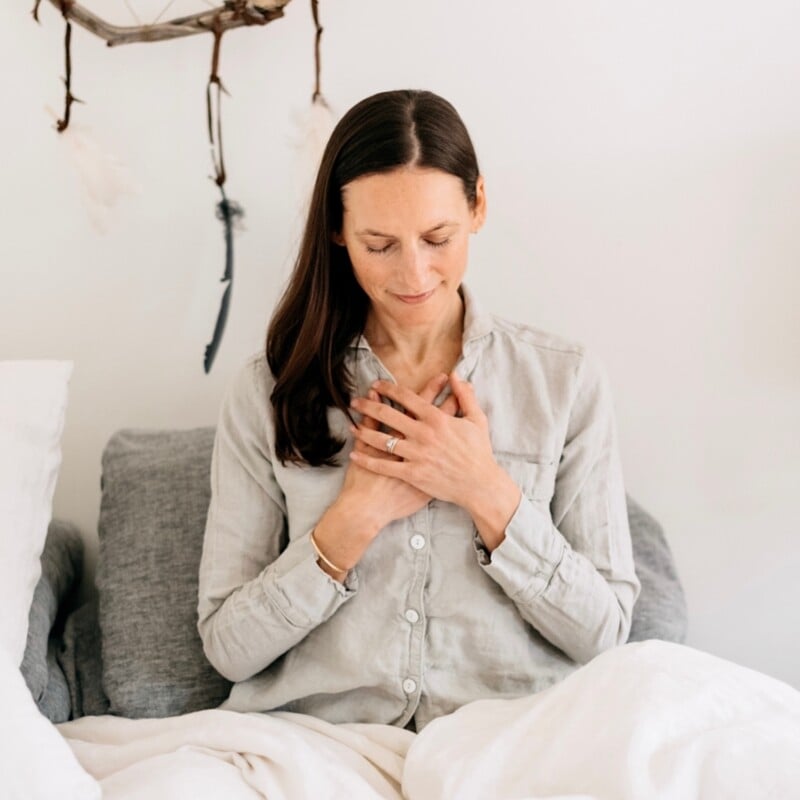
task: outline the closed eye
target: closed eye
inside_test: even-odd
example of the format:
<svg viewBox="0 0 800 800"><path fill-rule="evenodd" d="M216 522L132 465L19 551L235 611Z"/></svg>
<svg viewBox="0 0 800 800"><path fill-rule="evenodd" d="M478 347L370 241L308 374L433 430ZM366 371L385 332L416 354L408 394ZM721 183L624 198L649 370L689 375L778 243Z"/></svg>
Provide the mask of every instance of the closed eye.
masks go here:
<svg viewBox="0 0 800 800"><path fill-rule="evenodd" d="M382 254L388 252L388 251L392 245L390 243L381 248L375 248L368 246L370 245L365 245L367 252L373 254Z"/></svg>
<svg viewBox="0 0 800 800"><path fill-rule="evenodd" d="M390 250L394 243L390 242L382 247L372 247L368 244L365 243L366 251L371 254L385 254ZM446 246L451 241L450 237L439 241L433 240L425 240L428 245L435 248L440 248Z"/></svg>

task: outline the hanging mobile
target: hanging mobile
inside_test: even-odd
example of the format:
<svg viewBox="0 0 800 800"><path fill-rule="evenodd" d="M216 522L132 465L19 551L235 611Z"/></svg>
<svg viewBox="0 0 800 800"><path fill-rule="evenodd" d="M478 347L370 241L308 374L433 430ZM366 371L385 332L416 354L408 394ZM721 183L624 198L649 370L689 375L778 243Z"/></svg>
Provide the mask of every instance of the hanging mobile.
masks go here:
<svg viewBox="0 0 800 800"><path fill-rule="evenodd" d="M207 122L214 173L213 179L220 191L221 199L216 208L216 216L223 224L225 247L225 266L221 282L226 283L211 340L205 349L203 362L204 372L209 373L218 351L227 320L233 279L233 235L235 222L245 214L238 204L228 199L224 187L226 179L222 143L221 98L226 91L219 77L218 71L221 39L226 30L243 26L264 25L283 16L283 9L291 0L226 0L219 6L191 15L169 20L131 26L121 26L108 23L75 0L49 0L60 12L66 22L65 45L66 76L65 81L65 109L63 118L58 120L56 127L60 133L69 128L71 103L81 101L72 95L71 23L75 22L104 40L110 46L135 42L161 41L201 33L212 33L214 37L211 71L206 90ZM318 17L318 0L310 0L316 29L315 50L316 84L313 103L325 105L319 89L319 42L322 31ZM41 0L35 0L32 12L37 23ZM170 0L158 19L167 11L174 0Z"/></svg>

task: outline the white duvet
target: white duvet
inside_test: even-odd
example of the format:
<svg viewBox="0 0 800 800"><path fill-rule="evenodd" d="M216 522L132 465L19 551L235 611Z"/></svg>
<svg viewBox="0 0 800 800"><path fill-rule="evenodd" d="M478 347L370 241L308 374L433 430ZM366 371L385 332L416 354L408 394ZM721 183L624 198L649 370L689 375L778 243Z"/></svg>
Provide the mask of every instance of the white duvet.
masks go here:
<svg viewBox="0 0 800 800"><path fill-rule="evenodd" d="M764 675L685 646L652 641L622 646L601 655L549 690L522 699L478 701L435 721L418 734L384 725L332 724L303 715L287 713L246 714L214 709L168 719L133 720L111 717L88 717L57 726L83 767L100 782L105 800L251 800L385 798L416 800L490 800L536 798L559 800L728 800L800 799L800 691Z"/></svg>

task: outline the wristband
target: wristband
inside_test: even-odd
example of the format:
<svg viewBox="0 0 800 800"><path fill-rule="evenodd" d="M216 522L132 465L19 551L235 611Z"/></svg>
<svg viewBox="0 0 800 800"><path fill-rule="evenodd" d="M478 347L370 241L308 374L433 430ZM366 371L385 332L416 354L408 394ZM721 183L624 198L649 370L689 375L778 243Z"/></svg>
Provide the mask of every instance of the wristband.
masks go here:
<svg viewBox="0 0 800 800"><path fill-rule="evenodd" d="M309 539L316 554L325 564L333 570L339 573L347 573L349 570L339 567L332 562L322 553L315 540L312 529L309 535Z"/></svg>

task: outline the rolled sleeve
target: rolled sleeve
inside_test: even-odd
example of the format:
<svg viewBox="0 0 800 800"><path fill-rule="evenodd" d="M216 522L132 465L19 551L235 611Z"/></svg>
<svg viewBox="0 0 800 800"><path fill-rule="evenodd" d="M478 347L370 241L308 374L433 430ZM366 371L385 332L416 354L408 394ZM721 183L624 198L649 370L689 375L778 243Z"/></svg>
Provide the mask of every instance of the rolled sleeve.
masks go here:
<svg viewBox="0 0 800 800"><path fill-rule="evenodd" d="M488 551L476 532L474 544L481 566L503 589L506 594L513 599L521 597L534 597L543 591L562 559L566 543L562 536L554 531L551 520L535 507L523 494L519 503L505 531L505 537L492 553Z"/></svg>
<svg viewBox="0 0 800 800"><path fill-rule="evenodd" d="M312 629L330 617L340 605L357 591L358 581L356 569L351 570L343 584L335 580L319 567L316 553L311 545L310 532L293 541L272 565L264 587L265 594L274 605L285 617L289 623L299 628Z"/></svg>
<svg viewBox="0 0 800 800"><path fill-rule="evenodd" d="M583 664L599 653L628 639L633 608L641 586L635 573L615 420L609 385L603 366L593 355L585 353L576 373L576 388L548 515L524 494L507 527L504 540L490 555L477 538L475 546L482 569L500 585L524 617L539 633L577 662Z"/></svg>
<svg viewBox="0 0 800 800"><path fill-rule="evenodd" d="M198 629L208 661L225 677L237 683L263 670L336 612L356 592L358 579L353 572L343 586L320 569L307 533L290 541L288 537L284 496L274 474L265 419L269 405L264 364L254 358L249 360L235 377L222 402L211 462L211 493L199 573L198 608Z"/></svg>

